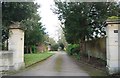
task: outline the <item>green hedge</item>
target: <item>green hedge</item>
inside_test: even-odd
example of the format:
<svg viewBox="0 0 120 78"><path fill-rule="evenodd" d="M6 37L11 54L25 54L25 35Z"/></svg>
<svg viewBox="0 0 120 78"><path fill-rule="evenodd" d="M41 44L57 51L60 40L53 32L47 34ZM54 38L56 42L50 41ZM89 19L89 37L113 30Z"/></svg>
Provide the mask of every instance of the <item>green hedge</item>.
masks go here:
<svg viewBox="0 0 120 78"><path fill-rule="evenodd" d="M69 55L78 55L80 52L80 48L79 44L69 44L67 47L66 51L67 51Z"/></svg>

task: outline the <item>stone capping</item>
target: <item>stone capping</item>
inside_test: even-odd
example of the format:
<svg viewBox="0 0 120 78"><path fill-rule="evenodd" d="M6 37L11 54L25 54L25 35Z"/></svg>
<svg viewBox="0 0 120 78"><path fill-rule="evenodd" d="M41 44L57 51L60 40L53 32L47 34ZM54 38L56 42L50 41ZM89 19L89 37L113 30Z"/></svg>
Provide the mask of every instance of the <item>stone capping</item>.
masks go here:
<svg viewBox="0 0 120 78"><path fill-rule="evenodd" d="M120 24L120 19L107 19L106 22L108 24Z"/></svg>
<svg viewBox="0 0 120 78"><path fill-rule="evenodd" d="M12 22L14 23L10 25L9 29L19 29L23 30L20 24L20 22Z"/></svg>

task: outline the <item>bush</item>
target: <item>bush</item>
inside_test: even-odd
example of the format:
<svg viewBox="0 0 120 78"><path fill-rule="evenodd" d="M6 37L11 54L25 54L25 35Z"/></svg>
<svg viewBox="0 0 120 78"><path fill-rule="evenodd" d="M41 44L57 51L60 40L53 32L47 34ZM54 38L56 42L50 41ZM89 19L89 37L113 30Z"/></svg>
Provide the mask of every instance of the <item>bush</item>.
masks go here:
<svg viewBox="0 0 120 78"><path fill-rule="evenodd" d="M69 55L79 55L80 48L79 44L70 44L66 47L68 48L66 49Z"/></svg>
<svg viewBox="0 0 120 78"><path fill-rule="evenodd" d="M59 46L58 44L55 44L51 45L51 51L57 51Z"/></svg>
<svg viewBox="0 0 120 78"><path fill-rule="evenodd" d="M66 50L70 56L71 54L72 56L71 51L73 45L72 44L68 44L67 48L66 49Z"/></svg>
<svg viewBox="0 0 120 78"><path fill-rule="evenodd" d="M32 53L36 53L37 51L37 50L36 46L32 46Z"/></svg>

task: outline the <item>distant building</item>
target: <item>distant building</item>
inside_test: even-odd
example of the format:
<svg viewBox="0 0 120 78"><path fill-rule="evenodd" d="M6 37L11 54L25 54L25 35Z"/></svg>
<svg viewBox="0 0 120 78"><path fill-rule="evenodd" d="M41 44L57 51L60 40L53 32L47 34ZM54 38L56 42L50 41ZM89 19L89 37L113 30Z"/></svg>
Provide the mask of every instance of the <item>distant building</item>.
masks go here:
<svg viewBox="0 0 120 78"><path fill-rule="evenodd" d="M38 52L43 52L47 51L47 46L43 44L38 44L37 49Z"/></svg>

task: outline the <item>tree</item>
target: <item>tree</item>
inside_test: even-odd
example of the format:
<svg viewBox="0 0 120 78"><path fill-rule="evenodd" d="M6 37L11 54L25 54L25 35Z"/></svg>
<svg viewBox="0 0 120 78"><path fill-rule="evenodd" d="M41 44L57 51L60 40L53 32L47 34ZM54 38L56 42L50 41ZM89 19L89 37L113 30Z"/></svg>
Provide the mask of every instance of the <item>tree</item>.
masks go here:
<svg viewBox="0 0 120 78"><path fill-rule="evenodd" d="M90 31L89 29L90 34L92 37L92 39L95 38L101 37L106 35L106 33L104 29L105 28L104 25L105 21L109 18L108 17L112 16L116 15L114 16L119 16L118 10L119 12L120 9L120 8L119 8L117 3L112 3L108 2L110 3L102 2L100 3L92 3L90 10L90 12L88 14L89 20L88 18L89 23Z"/></svg>
<svg viewBox="0 0 120 78"><path fill-rule="evenodd" d="M60 34L57 35L59 35L57 43L58 43L60 48L62 49L60 50L65 50L63 49L67 46L67 42L66 42L63 30L60 28L56 31Z"/></svg>
<svg viewBox="0 0 120 78"><path fill-rule="evenodd" d="M37 13L37 9L39 8L39 5L34 3L35 2L2 2L2 20L3 24L2 37L3 44L4 46L4 42L9 38L8 30L11 23L12 24L14 22L19 22L21 23L21 27L24 29L25 33L25 45L26 47L24 48L27 48L27 52L30 51L28 52L32 52L31 50L34 45L35 47L38 43L43 42L43 35L45 34L44 31L45 30L42 25L41 22L39 22L41 18L40 17Z"/></svg>
<svg viewBox="0 0 120 78"><path fill-rule="evenodd" d="M65 47L63 43L59 43L59 47L61 47L61 50L64 50L64 46Z"/></svg>
<svg viewBox="0 0 120 78"><path fill-rule="evenodd" d="M44 29L40 22L38 22L40 18L38 19L36 19L40 16L36 17L35 17L29 20L26 20L21 23L26 26L25 29L25 40L26 52L28 53L30 53L28 52L33 53L31 52L36 50L32 50L33 45L34 47L41 43L45 42L44 41L43 38L44 40L44 33L45 35Z"/></svg>
<svg viewBox="0 0 120 78"><path fill-rule="evenodd" d="M56 51L58 49L58 45L55 40L51 37L50 38L48 34L45 34L44 37L44 44L45 42L46 46L50 46L50 49L54 51Z"/></svg>
<svg viewBox="0 0 120 78"><path fill-rule="evenodd" d="M56 0L55 4L57 8L56 10L55 8L53 12L56 14L58 14L58 17L61 22L61 24L64 24L64 28L63 26L62 28L64 32L65 37L68 43L78 43L85 40L85 36L88 40L89 38L93 39L94 38L93 33L96 33L96 35L100 34L102 35L106 35L102 33L105 33L103 26L105 25L103 25L106 19L110 16L119 16L120 14L119 15L120 8L118 4L114 2L98 2L100 3L94 2L89 3L85 2L62 2L58 1L58 3ZM91 9L95 9L95 12L92 12ZM95 17L94 14L94 13L97 13ZM95 21L93 23L93 19L97 21ZM96 38L99 36L95 36ZM93 26L94 24L94 28Z"/></svg>
<svg viewBox="0 0 120 78"><path fill-rule="evenodd" d="M56 42L55 44L52 44L51 47L51 51L57 51L59 46Z"/></svg>
<svg viewBox="0 0 120 78"><path fill-rule="evenodd" d="M90 36L91 34L92 38L97 38L105 35L105 31L101 29L105 27L102 25L103 21L102 22L97 20L99 19L98 12L96 11L95 4L93 4L90 10L90 12L88 16L89 16L89 20L88 18L89 23L90 27L89 25L91 31L90 32ZM97 17L97 18L96 19L96 17Z"/></svg>
<svg viewBox="0 0 120 78"><path fill-rule="evenodd" d="M36 4L33 3L35 2L2 2L2 18L3 26L8 26L13 22L22 22L20 21L25 20L34 16L34 13L37 12L37 8L40 6Z"/></svg>
<svg viewBox="0 0 120 78"><path fill-rule="evenodd" d="M14 22L22 22L23 20L27 20L29 18L33 17L37 11L37 9L39 6L38 5L33 3L34 2L2 2L2 41L3 45L4 46L4 42L9 38L8 30L11 23L12 24ZM3 46L3 49L5 48Z"/></svg>

